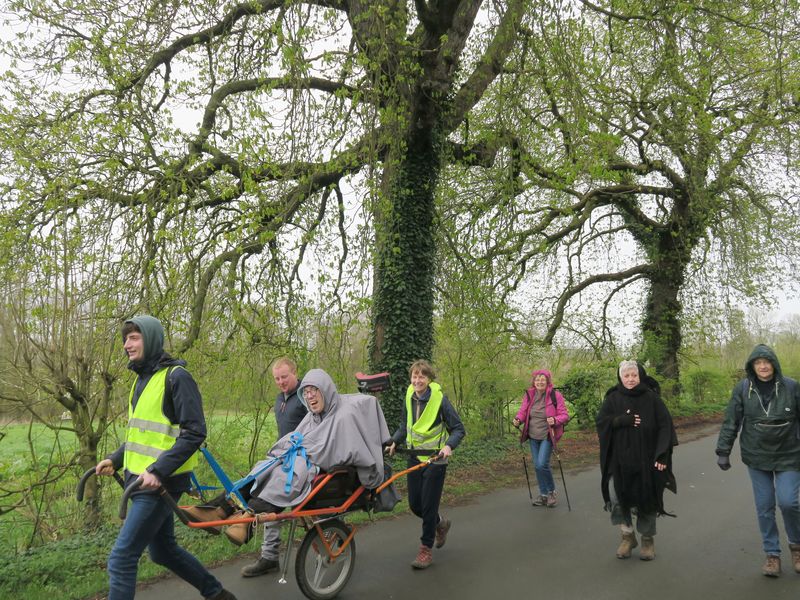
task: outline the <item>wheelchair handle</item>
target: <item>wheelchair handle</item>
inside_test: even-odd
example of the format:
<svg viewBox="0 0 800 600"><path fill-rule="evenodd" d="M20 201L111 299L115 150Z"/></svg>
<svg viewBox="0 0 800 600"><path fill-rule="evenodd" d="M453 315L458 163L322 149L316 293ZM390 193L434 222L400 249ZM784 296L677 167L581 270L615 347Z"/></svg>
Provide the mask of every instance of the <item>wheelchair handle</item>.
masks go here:
<svg viewBox="0 0 800 600"><path fill-rule="evenodd" d="M125 489L121 498L119 512L119 519L124 520L127 515L128 502L132 494L140 488L142 484L142 480L138 477ZM188 525L190 521L188 517L178 505L169 492L161 485L157 490L161 497L170 507L183 523Z"/></svg>
<svg viewBox="0 0 800 600"><path fill-rule="evenodd" d="M82 502L84 498L85 485L90 477L96 474L95 466L84 472L77 485L76 493L77 501ZM120 486L124 488L124 481L117 471L113 476Z"/></svg>
<svg viewBox="0 0 800 600"><path fill-rule="evenodd" d="M119 517L122 521L126 518L127 514L127 504L130 497L132 493L139 489L142 483L142 480L137 478L124 490L121 500L119 512Z"/></svg>

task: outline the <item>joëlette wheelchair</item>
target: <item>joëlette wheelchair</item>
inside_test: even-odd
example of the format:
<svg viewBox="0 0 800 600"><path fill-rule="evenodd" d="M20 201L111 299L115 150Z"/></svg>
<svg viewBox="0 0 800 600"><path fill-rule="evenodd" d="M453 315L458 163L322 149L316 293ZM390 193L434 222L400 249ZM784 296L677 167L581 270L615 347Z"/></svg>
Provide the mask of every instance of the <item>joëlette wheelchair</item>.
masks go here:
<svg viewBox="0 0 800 600"><path fill-rule="evenodd" d="M296 553L295 562L295 573L297 584L305 596L313 600L327 600L335 597L344 589L354 570L356 557L355 526L344 521L348 514L361 510L372 512L379 501L380 493L400 478L411 472L425 467L437 457L433 456L424 461L393 475L372 491L360 484L355 468L350 466L335 467L331 471L318 474L313 481L311 492L297 505L280 513L249 513L241 518L201 522L193 521L165 490L160 490L163 500L170 504L180 521L189 527L219 532L219 527L240 523L245 523L252 526L274 521L289 521L290 525L287 547L284 551L280 583L285 583L297 526L303 527L305 533ZM237 490L252 483L253 479L244 478L233 483L206 448L200 448L231 500L242 508L247 506ZM389 373L370 375L356 373L359 392L370 394L381 392L389 387ZM126 517L128 499L141 485L141 480L136 480L123 491L119 513L121 520ZM95 472L94 467L84 473L77 487L77 499L82 502L85 483ZM408 449L405 453L429 455L430 451ZM206 486L200 486L194 479L197 489L213 489ZM122 478L115 472L115 478L123 486Z"/></svg>

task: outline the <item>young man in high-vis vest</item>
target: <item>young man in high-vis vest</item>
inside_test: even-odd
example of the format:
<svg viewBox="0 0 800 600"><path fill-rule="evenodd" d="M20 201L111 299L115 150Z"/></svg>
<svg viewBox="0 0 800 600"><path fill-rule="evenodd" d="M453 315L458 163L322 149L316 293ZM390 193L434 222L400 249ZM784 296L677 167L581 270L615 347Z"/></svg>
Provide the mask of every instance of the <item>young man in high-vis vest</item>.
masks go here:
<svg viewBox="0 0 800 600"><path fill-rule="evenodd" d="M455 409L435 381L435 372L429 361L417 360L410 367L411 384L408 388L399 426L392 438L392 444L386 449L390 456L394 454L397 444L405 443L408 448L429 451L431 456L438 454L438 459L425 468L409 473L407 477L407 485L409 506L414 514L423 520L421 542L416 558L411 564L414 569L426 569L432 562L432 549L444 546L451 522L439 514L439 507L443 490L448 459L465 435L465 428ZM408 467L419 464L420 460L415 456L409 456Z"/></svg>
<svg viewBox="0 0 800 600"><path fill-rule="evenodd" d="M126 487L139 478L142 482L140 488L131 497L131 504L108 561L109 585L109 600L127 600L135 597L138 561L146 547L154 562L169 569L195 587L205 598L215 600L236 600L234 596L191 554L177 544L174 533L174 521L172 509L160 497L159 488L163 487L176 500L190 488L190 473L197 460L197 453L206 436L206 426L200 393L194 379L185 369L186 361L174 359L163 350L164 332L160 321L152 316L142 315L126 321L122 329L123 346L130 362L128 366L137 376L129 395L128 426L125 443L96 466L97 475L112 475L123 466Z"/></svg>

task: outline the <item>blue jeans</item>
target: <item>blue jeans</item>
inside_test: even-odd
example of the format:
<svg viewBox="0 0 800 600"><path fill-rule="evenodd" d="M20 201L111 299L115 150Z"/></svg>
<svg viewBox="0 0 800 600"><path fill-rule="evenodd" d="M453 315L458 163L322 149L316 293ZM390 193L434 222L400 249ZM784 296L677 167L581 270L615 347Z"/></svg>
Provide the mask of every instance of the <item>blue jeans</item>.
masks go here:
<svg viewBox="0 0 800 600"><path fill-rule="evenodd" d="M800 544L800 471L764 471L748 467L752 485L758 520L759 528L761 532L764 552L769 555L780 556L780 544L777 524L775 516L776 500L782 514L789 543L794 544Z"/></svg>
<svg viewBox="0 0 800 600"><path fill-rule="evenodd" d="M109 588L108 600L126 600L134 598L139 560L146 547L153 562L167 568L199 590L204 597L212 596L222 591L222 585L195 557L177 544L174 534L174 522L172 510L158 494L135 494L131 499L127 516L122 526L108 560ZM181 495L173 496L177 500Z"/></svg>
<svg viewBox="0 0 800 600"><path fill-rule="evenodd" d="M544 440L529 439L533 464L535 469L539 490L541 495L546 495L551 492L555 491L555 484L550 465L552 450L552 444L549 438Z"/></svg>

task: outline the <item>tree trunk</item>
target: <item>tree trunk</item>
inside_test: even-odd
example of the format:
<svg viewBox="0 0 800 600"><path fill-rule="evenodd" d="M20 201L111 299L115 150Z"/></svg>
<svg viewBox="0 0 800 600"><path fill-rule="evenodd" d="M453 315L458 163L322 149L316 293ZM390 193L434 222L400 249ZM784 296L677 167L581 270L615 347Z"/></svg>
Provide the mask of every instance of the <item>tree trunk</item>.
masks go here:
<svg viewBox="0 0 800 600"><path fill-rule="evenodd" d="M76 436L79 443L79 454L78 461L81 475L89 469L95 467L98 461L97 453L99 437L93 429L91 419L86 410L77 410L72 412L72 417ZM86 484L84 492L84 502L82 519L84 529L95 529L101 521L100 500L98 481L98 477L90 477ZM79 405L79 409L86 407Z"/></svg>
<svg viewBox="0 0 800 600"><path fill-rule="evenodd" d="M663 238L673 238L672 233L664 234L659 244L658 260L654 261L649 290L642 327L644 346L643 359L653 367L656 374L665 380L661 391L665 399L675 399L680 393L680 372L678 356L682 344L681 315L683 307L679 298L680 291L685 283L685 274L691 252L687 247L671 247Z"/></svg>
<svg viewBox="0 0 800 600"><path fill-rule="evenodd" d="M370 346L370 366L374 372L390 371L393 387L384 395L383 406L390 429L397 427L409 379L408 368L413 360L420 358L431 360L433 348L433 289L435 262L434 204L441 154L435 131L429 128L414 128L398 152L387 157L382 184L382 199L376 219L376 243L373 300L373 335Z"/></svg>

